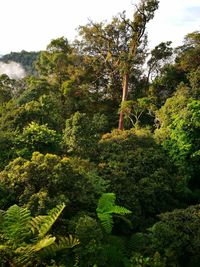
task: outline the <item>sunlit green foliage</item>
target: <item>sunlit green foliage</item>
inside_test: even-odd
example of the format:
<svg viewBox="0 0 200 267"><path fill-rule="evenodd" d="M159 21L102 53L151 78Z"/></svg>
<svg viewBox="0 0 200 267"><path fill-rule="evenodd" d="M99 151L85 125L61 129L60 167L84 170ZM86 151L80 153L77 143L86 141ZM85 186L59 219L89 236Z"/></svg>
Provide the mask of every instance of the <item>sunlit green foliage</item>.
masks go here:
<svg viewBox="0 0 200 267"><path fill-rule="evenodd" d="M34 122L33 122L28 125L28 126L24 128L22 134L19 134L15 141L15 147L17 151L18 156L24 157L29 159L34 151L38 151L42 153L46 153L59 152L59 145L61 141L61 136L54 131L48 128L47 124L43 125L40 125Z"/></svg>
<svg viewBox="0 0 200 267"><path fill-rule="evenodd" d="M53 236L48 233L62 212L65 206L66 205L62 204L51 210L48 214L44 216L40 216L32 218L29 210L25 208L22 208L16 205L11 206L7 211L1 211L0 230L1 235L0 236L0 262L2 266L16 266L20 267L31 266L40 266L41 262L45 263L44 262L49 259L53 258L54 254L60 250L65 250L73 247L79 244L79 240L71 236L63 238L60 242Z"/></svg>
<svg viewBox="0 0 200 267"><path fill-rule="evenodd" d="M88 210L92 211L96 209L94 206L97 201L96 199L98 195L102 194L106 188L106 184L102 178L98 177L97 173L93 165L86 161L77 158L72 159L65 157L60 157L56 155L50 154L43 155L38 152L34 152L31 159L27 160L19 157L9 164L4 171L0 173L0 182L3 188L8 191L7 199L7 203L18 203L21 205L25 205L30 209L36 212L42 211L46 208L54 206L62 202L71 204L67 208L73 213L82 210Z"/></svg>
<svg viewBox="0 0 200 267"><path fill-rule="evenodd" d="M159 110L157 114L160 122L160 128L156 132L156 136L159 141L167 151L174 163L177 165L182 176L185 176L185 179L188 184L189 188L192 189L195 198L199 199L199 192L200 186L198 176L199 178L199 152L200 148L199 144L200 128L199 120L200 122L200 101L189 98L189 89L185 86L181 86L173 97L168 99L163 107Z"/></svg>
<svg viewBox="0 0 200 267"><path fill-rule="evenodd" d="M110 182L109 190L113 192L118 196L119 204L124 206L133 211L132 220L133 218L133 227L143 227L151 223L153 218L162 211L167 210L175 205L178 191L181 190L182 182L180 178L175 176L176 172L174 167L168 159L166 154L162 150L162 148L157 145L152 137L151 133L147 130L140 130L118 131L114 130L111 134L107 134L103 136L99 144L100 154L99 170L101 175Z"/></svg>

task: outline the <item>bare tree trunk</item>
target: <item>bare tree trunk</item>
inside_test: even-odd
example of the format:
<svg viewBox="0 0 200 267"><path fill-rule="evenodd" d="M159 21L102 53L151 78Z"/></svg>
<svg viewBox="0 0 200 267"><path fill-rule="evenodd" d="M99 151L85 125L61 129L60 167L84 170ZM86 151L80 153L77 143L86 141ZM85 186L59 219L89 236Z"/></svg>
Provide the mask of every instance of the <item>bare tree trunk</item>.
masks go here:
<svg viewBox="0 0 200 267"><path fill-rule="evenodd" d="M122 88L123 92L122 97L122 102L126 100L127 100L128 89L129 75L127 72L125 75L124 73ZM120 111L119 122L118 130L119 128L119 130L123 130L124 128L124 112L122 111Z"/></svg>

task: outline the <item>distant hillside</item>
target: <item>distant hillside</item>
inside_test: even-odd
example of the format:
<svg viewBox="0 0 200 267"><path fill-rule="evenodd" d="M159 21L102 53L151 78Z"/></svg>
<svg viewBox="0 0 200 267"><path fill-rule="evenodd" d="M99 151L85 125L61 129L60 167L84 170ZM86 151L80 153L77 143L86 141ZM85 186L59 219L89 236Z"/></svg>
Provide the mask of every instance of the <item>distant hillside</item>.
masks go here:
<svg viewBox="0 0 200 267"><path fill-rule="evenodd" d="M28 75L36 75L36 70L34 66L34 63L37 59L40 53L41 52L28 52L23 50L20 52L12 52L8 54L1 56L0 57L0 61L6 63L13 61L21 64L24 69Z"/></svg>

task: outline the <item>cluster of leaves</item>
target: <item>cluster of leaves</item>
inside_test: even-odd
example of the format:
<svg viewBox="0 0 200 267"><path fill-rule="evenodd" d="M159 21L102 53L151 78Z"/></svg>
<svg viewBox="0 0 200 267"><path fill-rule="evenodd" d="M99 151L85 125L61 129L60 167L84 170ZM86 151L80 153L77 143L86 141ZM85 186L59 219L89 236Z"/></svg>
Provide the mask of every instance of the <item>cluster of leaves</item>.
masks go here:
<svg viewBox="0 0 200 267"><path fill-rule="evenodd" d="M103 194L99 200L97 210L97 215L100 220L101 221L104 228L107 233L111 233L113 226L112 213L124 215L124 214L128 214L132 212L123 207L121 207L117 205L115 205L116 197L114 193L105 193L107 194Z"/></svg>
<svg viewBox="0 0 200 267"><path fill-rule="evenodd" d="M62 237L60 240L53 236L48 233L62 212L66 205L62 204L51 210L47 215L34 217L33 219L29 210L25 208L22 208L16 205L11 206L7 211L1 211L0 230L0 253L1 257L0 260L1 266L40 266L49 260L53 259L54 254L55 254L59 251L64 251L66 254L66 249L71 248L79 244L79 240L71 236L67 237Z"/></svg>
<svg viewBox="0 0 200 267"><path fill-rule="evenodd" d="M109 189L117 194L120 202L131 210L134 210L133 219L133 224L135 229L141 229L151 223L156 215L177 205L177 199L183 185L183 181L176 176L176 170L172 165L166 155L159 146L155 143L149 130L133 130L123 131L116 130L109 134L104 135L99 143L100 155L100 160L99 165L100 173L110 184Z"/></svg>
<svg viewBox="0 0 200 267"><path fill-rule="evenodd" d="M194 206L190 206L185 209L176 209L172 212L163 213L159 216L160 220L147 230L149 232L137 234L132 237L132 244L139 255L148 255L150 259L154 257L157 252L165 265L160 266L168 266L173 267L178 266L184 266L195 267L199 265L200 256L199 253L200 240L199 238L200 208L199 204Z"/></svg>
<svg viewBox="0 0 200 267"><path fill-rule="evenodd" d="M34 152L31 159L27 160L23 158L17 158L8 165L0 174L1 188L1 192L3 199L3 204L7 206L11 203L15 203L26 206L36 213L40 212L49 207L52 207L61 202L70 203L69 209L72 214L79 211L84 210L90 211L95 210L95 205L97 199L106 188L106 184L103 179L98 176L93 165L87 161L76 158L59 157L58 155L48 154L44 155L38 152Z"/></svg>

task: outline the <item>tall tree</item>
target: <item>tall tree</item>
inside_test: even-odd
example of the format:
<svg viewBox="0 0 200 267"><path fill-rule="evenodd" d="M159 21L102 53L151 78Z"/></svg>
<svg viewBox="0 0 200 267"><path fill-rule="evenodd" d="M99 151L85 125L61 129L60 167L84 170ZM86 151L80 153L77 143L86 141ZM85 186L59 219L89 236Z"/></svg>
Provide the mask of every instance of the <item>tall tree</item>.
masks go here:
<svg viewBox="0 0 200 267"><path fill-rule="evenodd" d="M158 8L158 0L141 0L137 7L132 20L127 18L124 12L117 17L113 18L112 22L106 25L103 23L95 23L91 22L90 24L80 28L80 34L82 37L82 41L80 42L82 50L88 57L95 58L95 62L101 60L108 71L107 74L100 72L100 78L103 74L106 79L109 75L108 84L116 84L114 81L118 75L118 80L120 81L122 89L122 101L126 101L130 82L130 75L134 70L135 64L140 60L141 63L141 56L145 54L142 53L144 46L146 39L145 28L146 30L146 24L153 18L155 10ZM123 129L123 110L120 112L119 129Z"/></svg>
<svg viewBox="0 0 200 267"><path fill-rule="evenodd" d="M122 19L129 29L131 34L130 35L128 42L127 60L121 63L124 65L122 69L122 102L126 100L127 100L128 89L129 83L129 71L131 67L131 63L132 59L134 59L136 55L138 46L141 44L142 37L143 37L145 33L146 25L154 16L154 12L158 7L158 3L160 3L156 0L142 0L136 8L136 12L134 14L132 22L127 20L123 17ZM120 111L119 126L120 131L124 128L123 124L124 120L123 119L124 115L123 111Z"/></svg>

